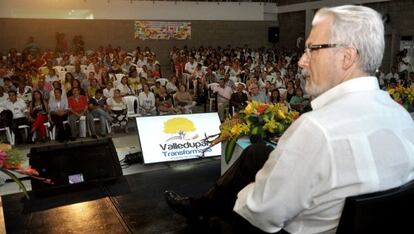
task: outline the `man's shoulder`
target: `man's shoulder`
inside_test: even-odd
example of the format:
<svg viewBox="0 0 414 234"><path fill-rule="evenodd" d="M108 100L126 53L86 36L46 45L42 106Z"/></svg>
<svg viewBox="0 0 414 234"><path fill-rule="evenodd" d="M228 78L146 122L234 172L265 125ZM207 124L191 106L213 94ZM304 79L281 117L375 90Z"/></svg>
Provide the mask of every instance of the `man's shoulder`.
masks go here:
<svg viewBox="0 0 414 234"><path fill-rule="evenodd" d="M9 99L5 99L3 103L3 105L12 105L13 104Z"/></svg>

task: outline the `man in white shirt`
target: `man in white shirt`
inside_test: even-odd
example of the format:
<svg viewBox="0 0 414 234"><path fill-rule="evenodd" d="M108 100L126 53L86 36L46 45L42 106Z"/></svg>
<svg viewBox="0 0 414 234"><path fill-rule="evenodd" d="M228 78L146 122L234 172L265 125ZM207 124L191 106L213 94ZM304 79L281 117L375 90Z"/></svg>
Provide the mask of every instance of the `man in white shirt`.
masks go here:
<svg viewBox="0 0 414 234"><path fill-rule="evenodd" d="M8 93L9 99L5 101L3 105L4 109L10 110L11 111L13 115L13 119L11 125L11 129L15 135L15 138L16 144L23 143L23 139L21 134L18 128L18 126L23 125L28 125L28 121L27 117L28 115L28 111L26 103L21 99L17 99L17 92L14 90L10 90ZM28 139L30 139L30 136L28 136Z"/></svg>
<svg viewBox="0 0 414 234"><path fill-rule="evenodd" d="M406 75L407 75L410 70L411 64L410 57L408 55L408 50L406 49L404 49L398 65L399 65L399 71L400 75L402 73ZM404 78L406 78L405 76Z"/></svg>
<svg viewBox="0 0 414 234"><path fill-rule="evenodd" d="M51 68L53 69L49 69L48 73L49 74L45 76L45 82L49 84L51 84L55 81L59 81L60 83L60 80L56 74L56 73L55 69Z"/></svg>
<svg viewBox="0 0 414 234"><path fill-rule="evenodd" d="M195 62L193 57L189 57L189 61L185 64L184 69L183 76L185 84L189 84L191 78L190 78L194 71L198 63L196 61Z"/></svg>
<svg viewBox="0 0 414 234"><path fill-rule="evenodd" d="M202 201L201 206L207 206L210 211L219 206L210 199L214 193L230 202L233 195L222 192L229 191L228 187L241 188L234 205L234 211L257 229L272 233L283 230L292 233L335 233L346 197L390 189L406 183L414 179L414 123L407 111L390 98L389 94L380 89L376 78L368 75L376 70L380 66L384 49L384 29L380 15L372 9L362 6L341 6L320 9L314 17L310 34L306 42L305 52L300 59L299 66L305 70L306 92L315 97L311 103L313 111L304 114L291 125L283 135L263 166L256 174L248 167L258 162L261 157L241 156L237 166L226 172ZM166 192L166 198L170 206L185 216L189 214L205 214L192 205L197 202L179 196L172 192Z"/></svg>
<svg viewBox="0 0 414 234"><path fill-rule="evenodd" d="M2 105L8 98L8 94L4 92L4 90L3 86L0 86L0 105Z"/></svg>
<svg viewBox="0 0 414 234"><path fill-rule="evenodd" d="M87 78L85 73L81 70L81 66L80 63L76 63L75 66L75 72L72 72L73 77L78 80L82 82L83 80Z"/></svg>
<svg viewBox="0 0 414 234"><path fill-rule="evenodd" d="M397 73L397 69L394 65L391 69L391 70L385 77L385 81L386 79L387 83L393 78L398 81L399 79L399 74Z"/></svg>
<svg viewBox="0 0 414 234"><path fill-rule="evenodd" d="M233 92L231 88L229 86L225 85L225 81L224 79L220 79L219 81L219 85L215 87L214 86L213 92L217 94L217 107L219 116L221 121L224 121L225 117L226 117L224 112L225 108L228 108L230 99Z"/></svg>
<svg viewBox="0 0 414 234"><path fill-rule="evenodd" d="M249 100L263 103L267 103L269 102L268 97L264 92L260 90L257 84L254 83L249 86L250 97L249 95Z"/></svg>
<svg viewBox="0 0 414 234"><path fill-rule="evenodd" d="M130 67L134 65L131 62L132 58L130 56L126 56L128 57L125 57L124 62L121 66L122 71L125 73L129 73Z"/></svg>

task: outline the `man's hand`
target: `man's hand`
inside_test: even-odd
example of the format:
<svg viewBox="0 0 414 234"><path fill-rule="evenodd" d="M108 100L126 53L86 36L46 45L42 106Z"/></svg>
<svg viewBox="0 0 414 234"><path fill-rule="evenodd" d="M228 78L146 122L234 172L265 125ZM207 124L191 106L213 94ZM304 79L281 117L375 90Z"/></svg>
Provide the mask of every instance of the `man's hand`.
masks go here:
<svg viewBox="0 0 414 234"><path fill-rule="evenodd" d="M60 110L56 111L56 113L58 116L62 116L66 114L67 113L63 110Z"/></svg>

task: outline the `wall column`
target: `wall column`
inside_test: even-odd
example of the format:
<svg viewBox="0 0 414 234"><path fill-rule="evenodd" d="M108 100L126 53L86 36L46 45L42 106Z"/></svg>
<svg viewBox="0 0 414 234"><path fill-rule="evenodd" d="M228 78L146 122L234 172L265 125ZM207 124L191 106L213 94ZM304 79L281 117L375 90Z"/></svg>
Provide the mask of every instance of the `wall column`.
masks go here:
<svg viewBox="0 0 414 234"><path fill-rule="evenodd" d="M314 12L316 12L312 9L306 9L306 14L305 31L305 40L309 34L311 30L312 24L312 20L314 16Z"/></svg>

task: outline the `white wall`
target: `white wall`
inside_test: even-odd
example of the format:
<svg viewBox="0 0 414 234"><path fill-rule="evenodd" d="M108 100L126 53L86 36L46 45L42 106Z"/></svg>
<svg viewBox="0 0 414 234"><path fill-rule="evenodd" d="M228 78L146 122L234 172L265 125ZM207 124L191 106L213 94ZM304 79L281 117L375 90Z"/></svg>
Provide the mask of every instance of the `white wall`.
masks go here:
<svg viewBox="0 0 414 234"><path fill-rule="evenodd" d="M322 1L317 1L307 2L295 4L281 6L277 7L276 12L276 14L283 13L295 12L300 11L305 11L306 13L306 19L305 34L308 35L310 31L311 27L311 23L315 12L315 10L319 9L323 7L332 7L342 5L350 5L354 4L355 5L368 3L383 2L392 1L390 0L320 0Z"/></svg>
<svg viewBox="0 0 414 234"><path fill-rule="evenodd" d="M241 3L233 2L187 2L179 1L175 2L171 1L140 1L118 0L0 0L0 18L7 18L68 19L127 19L132 20L136 19L143 20L213 20L246 21L258 21L269 20L269 14L275 14L271 18L276 20L276 4L269 4L246 2Z"/></svg>
<svg viewBox="0 0 414 234"><path fill-rule="evenodd" d="M368 3L383 2L392 1L390 0L319 0L321 1L317 1L307 2L295 4L280 6L277 9L277 13L283 13L300 11L307 10L313 10L318 9L324 7L330 7L342 5L350 5L354 4L355 5Z"/></svg>

